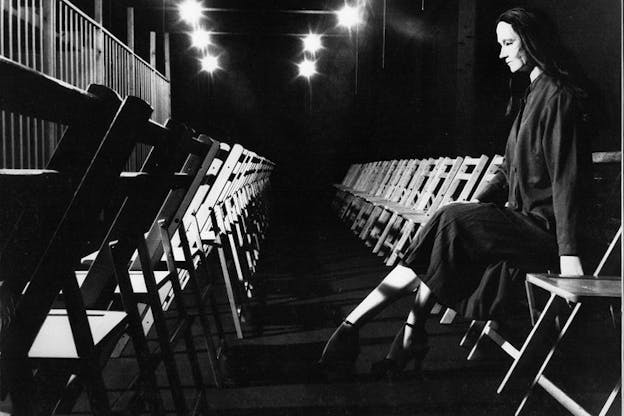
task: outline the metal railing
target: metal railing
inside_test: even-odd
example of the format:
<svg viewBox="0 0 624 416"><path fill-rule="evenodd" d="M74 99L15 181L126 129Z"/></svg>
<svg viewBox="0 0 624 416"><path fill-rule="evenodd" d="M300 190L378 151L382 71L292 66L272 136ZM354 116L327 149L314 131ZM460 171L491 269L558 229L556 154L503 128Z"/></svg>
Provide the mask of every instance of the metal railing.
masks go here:
<svg viewBox="0 0 624 416"><path fill-rule="evenodd" d="M155 109L151 119L163 123L170 115L170 85L168 80L153 67L135 53L100 24L66 0L0 0L0 55L85 90L90 83L103 84L117 91L121 96L134 95L143 99ZM7 112L0 110L0 168L43 168L50 157L63 130L63 126ZM127 169L134 170L142 164L147 152L147 146L137 148Z"/></svg>

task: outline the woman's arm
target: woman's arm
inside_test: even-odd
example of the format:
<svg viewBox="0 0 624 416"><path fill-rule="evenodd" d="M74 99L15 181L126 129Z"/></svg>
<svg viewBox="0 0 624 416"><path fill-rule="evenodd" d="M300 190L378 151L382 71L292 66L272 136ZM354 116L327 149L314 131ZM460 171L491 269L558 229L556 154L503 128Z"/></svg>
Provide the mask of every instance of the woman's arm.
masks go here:
<svg viewBox="0 0 624 416"><path fill-rule="evenodd" d="M580 219L580 210L582 202L581 185L581 160L583 156L580 144L581 139L578 116L580 115L578 104L572 94L568 92L559 92L548 104L544 111L544 130L542 138L542 146L547 169L551 180L553 212L555 220L557 240L561 261L562 270L580 270L580 261L573 261L567 258L577 258L580 251L578 241L580 236L578 231ZM572 267L575 263L579 267Z"/></svg>

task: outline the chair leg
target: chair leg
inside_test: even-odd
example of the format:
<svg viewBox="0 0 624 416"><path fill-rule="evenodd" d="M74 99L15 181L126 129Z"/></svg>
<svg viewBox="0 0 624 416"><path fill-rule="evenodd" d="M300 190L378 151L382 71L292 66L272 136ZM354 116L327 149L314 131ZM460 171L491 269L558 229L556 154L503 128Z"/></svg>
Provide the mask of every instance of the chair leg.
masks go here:
<svg viewBox="0 0 624 416"><path fill-rule="evenodd" d="M136 354L139 367L139 381L140 385L139 389L145 391L147 398L147 402L150 407L151 414L155 416L164 413L164 406L158 390L157 381L154 372L154 367L151 363L151 355L143 329L142 320L138 308L127 267L126 261L120 261L115 244L112 247L106 246L106 249L110 250L110 256L113 262L113 270L120 292L123 306L128 316L128 332Z"/></svg>
<svg viewBox="0 0 624 416"><path fill-rule="evenodd" d="M173 292L174 292L175 303L178 315L180 321L179 326L183 332L183 337L188 358L195 387L198 392L199 398L198 404L204 412L208 412L208 405L205 394L205 385L201 371L198 357L191 330L192 320L189 316L185 305L183 292L180 284L180 280L175 262L171 245L171 240L165 223L161 221L160 226L162 242L165 254ZM189 285L194 289L195 278L194 273L194 267L183 224L182 223L178 230L184 253L187 270L189 274ZM147 255L147 246L143 245L139 252L140 257L143 249ZM214 356L214 351L208 351L208 354Z"/></svg>
<svg viewBox="0 0 624 416"><path fill-rule="evenodd" d="M166 321L162 307L157 284L152 270L150 266L150 257L143 236L139 236L138 251L141 261L142 271L147 291L150 306L154 319L154 326L155 326L163 362L165 366L172 395L176 410L180 414L186 414L188 410L182 388L179 373L176 364L173 349L169 337L169 332L167 328Z"/></svg>
<svg viewBox="0 0 624 416"><path fill-rule="evenodd" d="M472 320L469 326L464 335L460 341L459 345L462 347L466 347L471 340L475 337L477 332L481 335L482 327L481 321Z"/></svg>
<svg viewBox="0 0 624 416"><path fill-rule="evenodd" d="M567 310L567 304L565 299L552 294L538 320L528 336L514 361L497 390L498 393L501 393L509 388L513 381L517 380L516 373L521 371L531 374L537 373L540 364L549 356L550 346L555 345L558 335L562 336L561 332L556 331L556 321L561 312Z"/></svg>
<svg viewBox="0 0 624 416"><path fill-rule="evenodd" d="M225 285L231 314L238 340L243 338L241 322L238 312L231 277L228 269L226 256L222 241L220 230L216 230L216 243L221 272Z"/></svg>
<svg viewBox="0 0 624 416"><path fill-rule="evenodd" d="M368 240L368 236L371 231L371 229L375 223L378 217L379 209L377 206L373 206L361 231L359 234L359 238L363 240L367 246L372 244Z"/></svg>
<svg viewBox="0 0 624 416"><path fill-rule="evenodd" d="M446 308L445 312L440 320L440 324L448 325L452 323L453 323L454 320L457 314L454 310L450 308Z"/></svg>
<svg viewBox="0 0 624 416"><path fill-rule="evenodd" d="M547 379L543 374L548 364L555 352L558 345L570 327L574 319L580 308L581 304L576 303L569 314L565 322L561 328L557 328L558 332L550 343L541 343L545 349L546 354L544 358L540 357L536 357L533 361L538 363L542 362L528 390L517 409L516 416L520 413L536 384L538 384L543 388L562 405L573 414L581 416L589 415L590 414L564 392ZM558 311L562 313L565 309L561 306ZM562 303L567 305L564 299L557 297L557 299L561 299ZM530 374L534 374L533 370ZM548 311L545 310L543 314Z"/></svg>
<svg viewBox="0 0 624 416"><path fill-rule="evenodd" d="M409 239L412 231L415 226L414 222L407 220L401 229L400 233L400 238L394 243L392 247L388 258L386 264L390 266L394 265L398 258L399 254Z"/></svg>
<svg viewBox="0 0 624 416"><path fill-rule="evenodd" d="M390 217L385 226L384 229L378 239L376 244L373 249L373 253L378 253L381 249L393 226L396 219L397 219L398 215L397 213L392 213L391 217Z"/></svg>
<svg viewBox="0 0 624 416"><path fill-rule="evenodd" d="M200 293L197 275L192 259L189 242L184 227L179 227L179 233L186 260L187 269L190 275L189 285L196 304L198 314L203 333L204 343L207 351L208 361L213 377L214 382L216 387L220 387L220 376L216 360L216 349L213 341L210 327L204 306L204 300ZM202 245L199 250L201 264L205 265L205 258L203 255ZM163 230L166 234L166 229Z"/></svg>
<svg viewBox="0 0 624 416"><path fill-rule="evenodd" d="M622 381L621 376L620 378L612 390L608 397L599 414L599 416L606 416L606 415L610 409L621 389Z"/></svg>
<svg viewBox="0 0 624 416"><path fill-rule="evenodd" d="M527 300L529 311L531 323L534 326L536 323L536 318L535 299L532 284L530 284L525 278L525 287L527 298Z"/></svg>

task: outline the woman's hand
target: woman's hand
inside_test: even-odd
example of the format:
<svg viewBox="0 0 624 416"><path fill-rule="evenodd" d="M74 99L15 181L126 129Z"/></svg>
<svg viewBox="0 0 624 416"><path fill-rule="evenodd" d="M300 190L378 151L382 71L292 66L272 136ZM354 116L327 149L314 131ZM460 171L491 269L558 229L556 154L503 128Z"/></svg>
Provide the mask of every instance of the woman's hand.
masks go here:
<svg viewBox="0 0 624 416"><path fill-rule="evenodd" d="M560 274L563 276L575 276L584 275L580 259L578 256L560 256Z"/></svg>

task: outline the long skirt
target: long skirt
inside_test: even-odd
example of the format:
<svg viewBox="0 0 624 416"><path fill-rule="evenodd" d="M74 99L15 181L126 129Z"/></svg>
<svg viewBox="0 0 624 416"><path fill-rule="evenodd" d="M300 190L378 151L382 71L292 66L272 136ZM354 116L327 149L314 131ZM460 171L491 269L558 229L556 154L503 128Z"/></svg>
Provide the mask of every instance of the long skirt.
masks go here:
<svg viewBox="0 0 624 416"><path fill-rule="evenodd" d="M418 276L431 290L439 303L453 308L461 314L474 319L485 319L504 314L508 299L526 272L536 271L543 272L556 265L558 259L555 233L543 229L539 222L520 212L490 203L454 203L439 209L417 234L402 260L404 265L413 269Z"/></svg>

